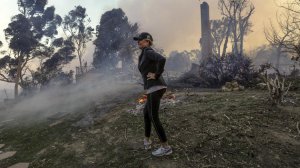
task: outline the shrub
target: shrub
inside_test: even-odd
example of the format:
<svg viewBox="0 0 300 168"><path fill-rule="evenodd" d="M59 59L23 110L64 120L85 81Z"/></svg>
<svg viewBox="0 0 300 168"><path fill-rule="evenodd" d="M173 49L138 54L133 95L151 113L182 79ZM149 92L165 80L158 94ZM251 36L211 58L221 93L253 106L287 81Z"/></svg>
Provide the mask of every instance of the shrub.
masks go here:
<svg viewBox="0 0 300 168"><path fill-rule="evenodd" d="M241 85L248 87L255 86L258 82L258 72L255 71L251 61L248 57L240 55L236 56L232 54L227 54L226 56L222 57L215 56L211 56L201 62L199 70L200 82L202 87L213 87L213 88L222 86L227 82L237 81Z"/></svg>
<svg viewBox="0 0 300 168"><path fill-rule="evenodd" d="M283 101L285 96L286 96L292 85L292 83L291 82L287 82L287 77L281 74L278 69L273 66L270 64L263 64L260 69L261 77L264 81L266 83L269 95L269 99L272 103L273 104L281 104ZM275 72L276 73L268 74L268 73L270 70Z"/></svg>

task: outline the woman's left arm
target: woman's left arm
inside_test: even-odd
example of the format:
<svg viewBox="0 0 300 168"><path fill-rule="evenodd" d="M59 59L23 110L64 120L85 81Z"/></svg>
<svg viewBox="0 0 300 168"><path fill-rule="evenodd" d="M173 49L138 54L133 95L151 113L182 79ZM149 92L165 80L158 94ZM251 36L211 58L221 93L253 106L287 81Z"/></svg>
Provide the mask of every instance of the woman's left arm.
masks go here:
<svg viewBox="0 0 300 168"><path fill-rule="evenodd" d="M158 79L164 71L164 67L166 62L166 58L160 54L152 50L148 50L147 52L146 50L146 57L151 60L156 61L158 63L157 70L155 73L155 79Z"/></svg>

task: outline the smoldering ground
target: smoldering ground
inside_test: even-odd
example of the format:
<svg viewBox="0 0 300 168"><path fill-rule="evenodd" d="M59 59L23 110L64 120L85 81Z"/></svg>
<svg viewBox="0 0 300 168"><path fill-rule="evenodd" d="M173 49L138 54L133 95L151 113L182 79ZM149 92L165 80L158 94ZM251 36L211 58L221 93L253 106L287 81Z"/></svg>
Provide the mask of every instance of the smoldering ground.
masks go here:
<svg viewBox="0 0 300 168"><path fill-rule="evenodd" d="M13 121L15 120L18 121L23 118L30 122L39 121L60 113L67 114L79 112L84 113L88 113L88 107L92 104L100 104L105 101L114 101L114 99L123 99L125 100L132 95L134 95L142 91L142 87L136 82L132 80L126 79L128 77L124 75L122 79L112 75L90 74L76 84L64 87L53 87L37 94L31 97L25 98L20 102L10 106L5 110L0 111L0 122ZM101 105L100 107L100 111L101 113Z"/></svg>

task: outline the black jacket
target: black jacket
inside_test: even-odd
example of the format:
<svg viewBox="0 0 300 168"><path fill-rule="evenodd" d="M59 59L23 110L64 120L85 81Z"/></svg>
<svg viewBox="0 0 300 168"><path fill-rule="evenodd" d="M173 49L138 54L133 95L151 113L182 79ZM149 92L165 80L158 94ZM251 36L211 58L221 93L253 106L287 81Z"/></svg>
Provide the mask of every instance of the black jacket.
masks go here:
<svg viewBox="0 0 300 168"><path fill-rule="evenodd" d="M138 68L142 76L144 84L144 89L149 89L150 87L159 85L168 86L163 78L162 73L164 72L164 68L166 60L167 59L160 54L156 52L150 47L147 47L143 49L138 61ZM147 80L147 75L149 72L154 73L155 73L155 79L151 79Z"/></svg>

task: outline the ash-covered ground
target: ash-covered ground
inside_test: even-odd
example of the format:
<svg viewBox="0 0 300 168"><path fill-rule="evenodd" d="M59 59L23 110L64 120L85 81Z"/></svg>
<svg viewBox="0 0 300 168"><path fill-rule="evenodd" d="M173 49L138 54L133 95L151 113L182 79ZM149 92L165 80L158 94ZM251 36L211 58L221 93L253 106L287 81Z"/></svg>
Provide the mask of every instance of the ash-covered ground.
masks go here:
<svg viewBox="0 0 300 168"><path fill-rule="evenodd" d="M152 156L150 151L144 151L142 143L144 133L143 116L137 109L142 92L129 92L135 94L123 94L123 98L120 94L110 95L107 101L95 102L79 111L65 115L56 115L41 121L24 124L19 120L9 121L0 127L0 144L5 144L1 152L16 151L15 155L0 161L0 167L6 167L21 162L30 163L29 167L67 167L84 167L88 168L109 167L166 167L170 168L181 167L300 167L300 134L299 125L300 119L299 92L290 92L287 98L289 102L275 107L270 105L267 99L267 91L253 90L230 92L221 92L217 90L175 89L169 88L168 92L164 98L160 113L160 118L165 128L170 144L173 148L174 153L170 156L159 158ZM152 135L155 143L155 147L159 147L159 140L153 130Z"/></svg>

